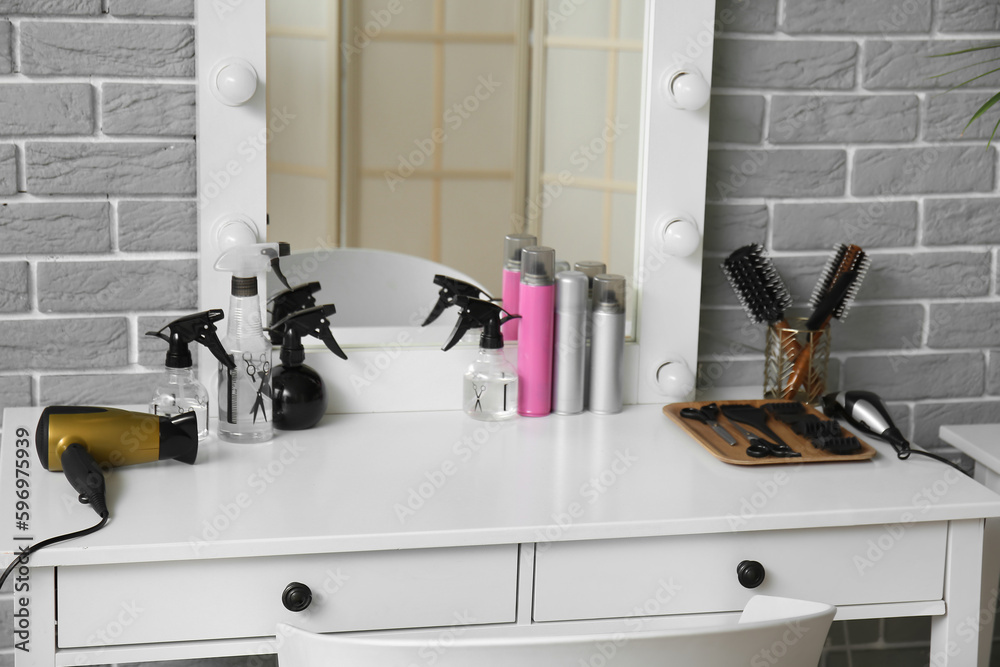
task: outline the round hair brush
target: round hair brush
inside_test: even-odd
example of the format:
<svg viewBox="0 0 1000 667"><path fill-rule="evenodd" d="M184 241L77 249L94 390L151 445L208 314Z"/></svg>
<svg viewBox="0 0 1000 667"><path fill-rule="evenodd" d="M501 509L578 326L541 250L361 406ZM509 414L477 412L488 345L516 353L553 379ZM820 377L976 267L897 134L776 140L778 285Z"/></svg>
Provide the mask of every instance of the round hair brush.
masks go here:
<svg viewBox="0 0 1000 667"><path fill-rule="evenodd" d="M791 306L792 300L789 292L779 275L771 259L761 245L756 243L743 246L732 252L720 266L734 289L750 320L755 323L766 323L779 329L788 327L784 311ZM781 343L788 358L793 358L801 351L801 347L794 337L782 337Z"/></svg>
<svg viewBox="0 0 1000 667"><path fill-rule="evenodd" d="M778 326L786 326L785 311L792 303L791 296L761 244L749 244L732 252L722 264L722 269L735 291L749 318L756 323L764 322Z"/></svg>
<svg viewBox="0 0 1000 667"><path fill-rule="evenodd" d="M866 253L857 245L838 244L829 259L810 299L810 304L814 310L806 325L810 331L819 331L828 327L833 318L843 321L858 291L871 261ZM811 359L814 343L810 342L797 356L783 395L787 399L791 399L797 392L800 385L804 382Z"/></svg>

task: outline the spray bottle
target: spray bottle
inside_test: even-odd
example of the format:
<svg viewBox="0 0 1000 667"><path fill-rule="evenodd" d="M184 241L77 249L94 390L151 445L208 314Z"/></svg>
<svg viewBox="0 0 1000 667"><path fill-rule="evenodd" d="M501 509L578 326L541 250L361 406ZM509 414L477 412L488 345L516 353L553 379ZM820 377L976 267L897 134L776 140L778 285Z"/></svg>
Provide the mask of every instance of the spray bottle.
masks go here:
<svg viewBox="0 0 1000 667"><path fill-rule="evenodd" d="M284 430L297 430L313 428L326 412L327 397L322 379L315 370L304 364L305 352L301 342L302 336L313 336L323 341L328 349L339 357L346 360L347 356L333 337L328 317L336 313L333 303L294 312L272 326L272 330L279 329L282 333L283 342L280 354L281 364L275 368L272 376L273 420L276 428Z"/></svg>
<svg viewBox="0 0 1000 667"><path fill-rule="evenodd" d="M218 337L214 323L225 318L222 310L215 309L186 316L173 321L158 331L149 331L146 335L160 338L169 344L165 362L165 373L157 385L148 409L151 414L172 417L189 411L196 413L198 440L204 440L208 434L208 415L209 403L208 392L195 376L189 344L196 342L207 347L221 364L231 371L235 366ZM163 332L169 328L169 335Z"/></svg>
<svg viewBox="0 0 1000 667"><path fill-rule="evenodd" d="M285 290L277 294L270 299L271 306L270 317L271 326L269 330L270 339L274 345L278 346L282 344L283 331L274 326L292 313L316 306L315 294L321 290L321 284L315 281L296 286ZM272 269L277 269L278 263L272 261Z"/></svg>
<svg viewBox="0 0 1000 667"><path fill-rule="evenodd" d="M518 315L502 316L505 312L501 307L491 302L460 295L455 302L462 310L448 341L442 349L447 351L460 341L471 327L483 327L478 355L464 375L463 394L463 408L468 415L480 421L498 421L512 418L517 415L517 399L518 383L517 372L504 356L504 342L501 330L502 325Z"/></svg>
<svg viewBox="0 0 1000 667"><path fill-rule="evenodd" d="M434 277L433 283L440 287L438 300L430 313L421 326L427 326L435 321L448 307L455 305L457 297L464 296L475 298L482 298L489 301L494 301L492 297L477 286L470 283L443 275L439 274Z"/></svg>
<svg viewBox="0 0 1000 667"><path fill-rule="evenodd" d="M273 436L270 383L271 369L271 343L263 333L261 301L258 292L258 276L267 272L270 268L272 259L278 257L278 246L275 242L238 247L224 253L215 264L215 269L233 273L232 281L228 333L221 343L236 365L233 369L220 369L219 402L219 436L225 440L244 443L269 441Z"/></svg>

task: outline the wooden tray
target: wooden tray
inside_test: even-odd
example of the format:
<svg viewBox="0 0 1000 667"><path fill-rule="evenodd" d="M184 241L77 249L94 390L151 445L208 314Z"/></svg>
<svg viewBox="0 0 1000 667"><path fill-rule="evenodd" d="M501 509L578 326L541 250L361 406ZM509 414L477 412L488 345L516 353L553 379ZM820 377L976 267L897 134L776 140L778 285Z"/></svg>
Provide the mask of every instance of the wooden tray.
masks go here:
<svg viewBox="0 0 1000 667"><path fill-rule="evenodd" d="M685 408L700 408L713 402L700 402L674 403L663 407L663 413L677 423L713 455L724 462L737 465L761 465L856 461L871 459L877 451L861 439L862 451L853 454L841 455L829 453L814 447L808 439L794 433L789 426L773 418L769 419L768 426L795 451L800 453L801 457L782 458L776 457L755 458L747 455L748 439L721 413L718 422L737 440L737 444L732 446L724 442L710 426L697 421L680 417L680 411ZM730 404L747 404L760 407L764 404L789 401L767 400L735 400L731 401L713 401L720 406ZM826 420L821 413L811 406L805 405L806 411ZM841 427L844 436L854 435ZM750 432L755 429L745 426Z"/></svg>

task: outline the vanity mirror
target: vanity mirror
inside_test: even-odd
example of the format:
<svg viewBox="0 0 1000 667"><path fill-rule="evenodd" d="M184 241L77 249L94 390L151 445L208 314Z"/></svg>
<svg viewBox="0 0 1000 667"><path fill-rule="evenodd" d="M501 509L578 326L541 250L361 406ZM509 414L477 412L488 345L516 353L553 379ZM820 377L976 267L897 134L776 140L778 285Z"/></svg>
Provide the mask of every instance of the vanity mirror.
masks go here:
<svg viewBox="0 0 1000 667"><path fill-rule="evenodd" d="M336 247L377 249L409 254L442 263L499 294L503 236L529 232L567 261L600 260L614 273L633 273L643 19L641 2L514 0L411 0L397 2L348 0L288 0L267 5L267 103L269 116L282 119L268 148L268 240L290 242L294 251ZM534 33L542 46L532 48Z"/></svg>
<svg viewBox="0 0 1000 667"><path fill-rule="evenodd" d="M708 119L706 73L711 71L714 6L697 0L519 0L480 7L477 0L365 0L339 14L324 0L325 24L310 14L321 0L290 2L268 15L263 0L198 0L199 188L202 306L223 306L227 301L225 281L211 267L222 246L265 238L267 211L276 227L298 219L319 221L305 236L320 240L312 258L338 256L333 242L415 251L467 273L495 291L503 234L525 228L573 260L598 258L631 278L637 316L627 354L626 402L658 402L681 396L692 387L696 356ZM384 329L374 345L348 348L349 362L334 364L328 352L314 351L308 361L329 379L332 411L448 409L456 407L466 355L422 346L411 328ZM290 35L343 34L336 22L345 18L363 31L336 55L344 60L344 83L313 90L322 108L343 110L339 119L293 122L268 95L318 87L308 81L330 81L330 62L277 75L274 62L288 57ZM401 137L439 136L448 126L444 101L459 99L463 84L482 87L478 117L467 111L465 129L495 143L480 149L457 132L431 149L424 172L399 163ZM560 181L587 131L612 132L605 124L637 97L633 123L621 131L616 148L592 159L568 184ZM490 93L476 75L492 68L511 76L510 91ZM529 48L532 26L555 26L544 39L545 49L532 55ZM394 200L374 188L392 185L385 172L410 175L395 186L406 195ZM312 149L313 172L291 162L295 146ZM387 233L378 221L404 217L415 222ZM365 29L374 34L361 59L352 51L364 43ZM605 62L601 71L578 63L593 62L595 52ZM399 105L406 122L385 120ZM559 197L545 197L547 186L563 189ZM377 17L393 17L393 24L379 27ZM432 72L427 82L412 72ZM591 20L597 11L612 20Z"/></svg>

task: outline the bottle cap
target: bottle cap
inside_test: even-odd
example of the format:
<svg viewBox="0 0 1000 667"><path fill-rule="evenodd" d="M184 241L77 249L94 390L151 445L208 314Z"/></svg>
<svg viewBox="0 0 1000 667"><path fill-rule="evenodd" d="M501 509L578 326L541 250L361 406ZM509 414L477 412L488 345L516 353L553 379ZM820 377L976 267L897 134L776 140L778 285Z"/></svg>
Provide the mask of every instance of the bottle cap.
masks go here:
<svg viewBox="0 0 1000 667"><path fill-rule="evenodd" d="M578 271L563 271L556 274L556 311L561 312L578 312L585 311L588 298L588 280L586 275Z"/></svg>
<svg viewBox="0 0 1000 667"><path fill-rule="evenodd" d="M606 273L607 269L605 263L598 261L587 260L575 262L574 269L583 273L588 277L589 288L593 289L593 280L595 276Z"/></svg>
<svg viewBox="0 0 1000 667"><path fill-rule="evenodd" d="M624 276L613 274L600 274L594 277L593 298L593 311L617 314L625 312L625 296L626 280Z"/></svg>
<svg viewBox="0 0 1000 667"><path fill-rule="evenodd" d="M509 315L497 304L465 295L458 295L455 302L461 309L460 315L452 332L442 350L447 351L456 345L472 327L482 327L483 331L480 337L480 349L502 349L504 345L501 327L508 319L520 317L516 315Z"/></svg>
<svg viewBox="0 0 1000 667"><path fill-rule="evenodd" d="M553 248L542 246L530 246L522 249L521 260L521 282L532 285L554 285L555 271L555 252Z"/></svg>
<svg viewBox="0 0 1000 667"><path fill-rule="evenodd" d="M192 368L193 360L188 346L192 343L198 343L209 349L216 358L229 369L235 368L235 364L217 336L215 322L225 319L223 311L218 309L212 309L176 319L157 331L146 332L147 336L160 338L169 344L165 364L166 368ZM168 335L163 332L167 329L171 330Z"/></svg>
<svg viewBox="0 0 1000 667"><path fill-rule="evenodd" d="M537 239L535 236L526 234L510 234L505 237L504 246L504 268L513 271L519 271L521 266L521 252L523 248L537 245Z"/></svg>

